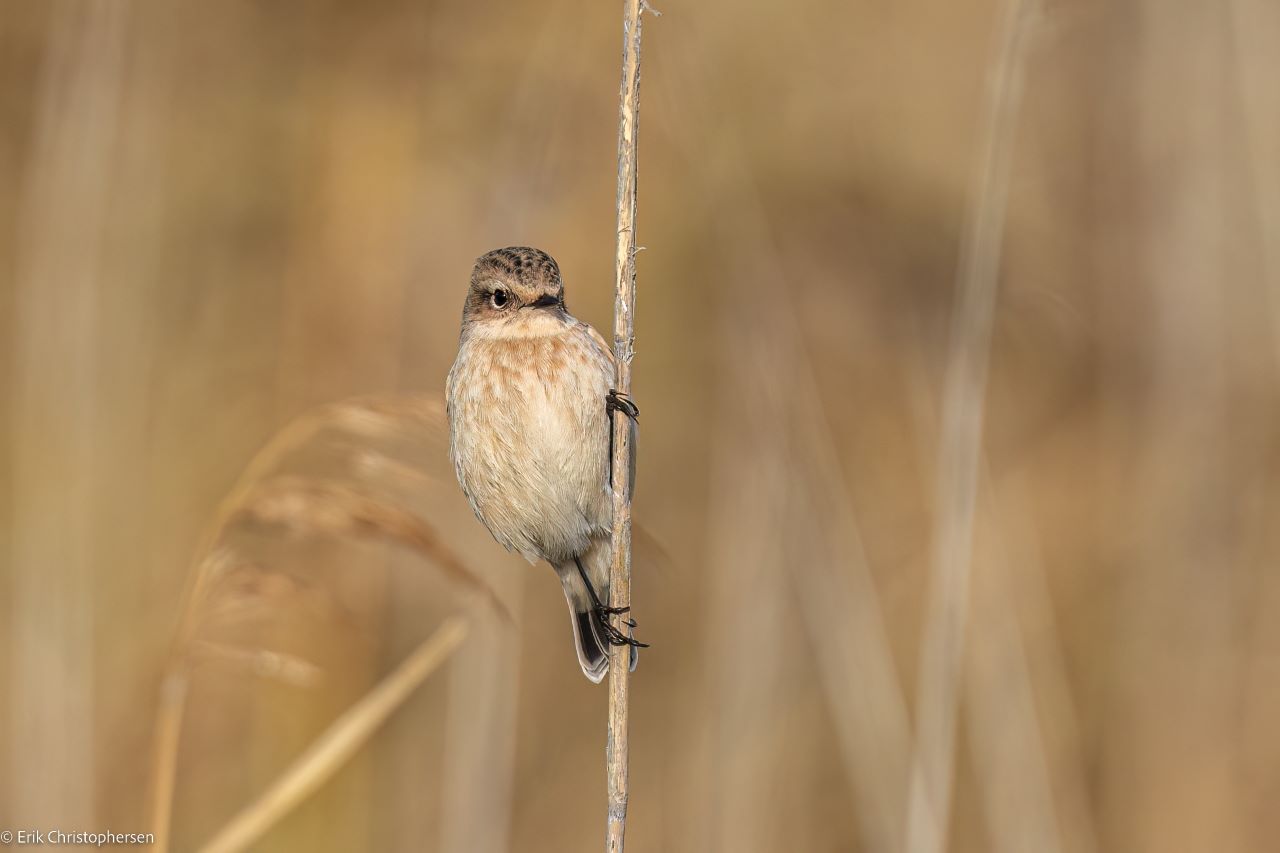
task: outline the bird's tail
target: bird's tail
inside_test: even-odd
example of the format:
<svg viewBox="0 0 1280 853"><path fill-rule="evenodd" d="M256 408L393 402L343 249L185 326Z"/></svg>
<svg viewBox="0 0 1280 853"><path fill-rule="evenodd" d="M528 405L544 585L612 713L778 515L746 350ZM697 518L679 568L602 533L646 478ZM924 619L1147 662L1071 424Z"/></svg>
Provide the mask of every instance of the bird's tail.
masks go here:
<svg viewBox="0 0 1280 853"><path fill-rule="evenodd" d="M569 609L578 660L584 674L594 683L599 683L608 671L608 645L603 636L589 591L573 560L555 566L562 584Z"/></svg>
<svg viewBox="0 0 1280 853"><path fill-rule="evenodd" d="M586 677L594 683L599 683L608 671L610 644L595 607L595 602L582 575L588 577L601 603L608 604L609 588L610 549L608 540L597 540L580 558L555 565L563 587L569 608L579 662ZM629 669L635 670L639 650L633 645L630 649Z"/></svg>

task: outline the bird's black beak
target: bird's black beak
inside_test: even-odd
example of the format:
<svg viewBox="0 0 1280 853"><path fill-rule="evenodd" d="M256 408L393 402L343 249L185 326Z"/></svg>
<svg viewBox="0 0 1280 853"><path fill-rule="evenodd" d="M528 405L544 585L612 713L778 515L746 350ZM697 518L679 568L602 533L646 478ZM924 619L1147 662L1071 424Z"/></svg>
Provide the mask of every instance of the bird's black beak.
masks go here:
<svg viewBox="0 0 1280 853"><path fill-rule="evenodd" d="M558 297L551 295L545 295L528 304L528 307L536 308L551 307L559 306L560 302Z"/></svg>

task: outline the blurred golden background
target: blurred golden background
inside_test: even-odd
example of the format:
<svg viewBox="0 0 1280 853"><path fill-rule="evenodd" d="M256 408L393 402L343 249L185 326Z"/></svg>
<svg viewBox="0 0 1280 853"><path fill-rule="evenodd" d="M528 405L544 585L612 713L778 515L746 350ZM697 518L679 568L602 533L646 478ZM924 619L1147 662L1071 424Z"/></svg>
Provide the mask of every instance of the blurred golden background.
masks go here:
<svg viewBox="0 0 1280 853"><path fill-rule="evenodd" d="M642 90L636 396L642 410L634 606L648 649L632 682L630 848L637 851L894 851L921 848L911 780L955 735L953 805L943 818L950 851L1265 851L1280 833L1280 85L1280 7L1268 0L1047 1L1026 21L1002 138L985 105L1001 72L1001 4L991 0L655 3L664 15L647 19ZM353 483L423 522L506 602L515 622L476 614L467 640L340 773L255 847L289 851L586 851L603 836L605 693L581 677L554 573L505 553L472 517L445 458L447 440L425 402L405 418L305 414L352 396L435 401L452 358L472 260L494 246L539 245L560 261L571 311L607 333L611 329L620 8L572 2L5 0L0 20L0 470L0 645L0 826L145 832L160 687L195 565L230 561L198 633L173 790L173 849L197 850L331 722L454 612L476 610L423 549L378 539L379 522L306 502L232 519L210 555L200 539L256 453L299 416L321 428L268 460L274 482ZM966 318L958 282L980 212L984 161L1009 178L990 340ZM955 710L933 698L950 650L959 664ZM948 410L950 382L973 393Z"/></svg>

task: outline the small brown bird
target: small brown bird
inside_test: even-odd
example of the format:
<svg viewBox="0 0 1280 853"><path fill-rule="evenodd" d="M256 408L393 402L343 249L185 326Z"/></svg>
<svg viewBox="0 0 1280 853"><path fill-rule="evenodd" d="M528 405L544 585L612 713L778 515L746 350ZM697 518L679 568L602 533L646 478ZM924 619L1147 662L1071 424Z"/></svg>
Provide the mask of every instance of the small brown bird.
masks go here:
<svg viewBox="0 0 1280 853"><path fill-rule="evenodd" d="M611 412L622 411L635 429L635 405L610 389L615 372L613 354L599 333L567 312L558 264L546 253L534 248L514 247L491 251L477 259L464 307L458 355L447 379L447 406L450 425L450 453L459 482L475 513L499 543L534 563L546 559L557 571L568 603L580 667L590 681L599 682L608 670L608 644L631 646L631 668L635 667L637 642L611 625L610 616L626 611L608 607L612 518L611 455Z"/></svg>

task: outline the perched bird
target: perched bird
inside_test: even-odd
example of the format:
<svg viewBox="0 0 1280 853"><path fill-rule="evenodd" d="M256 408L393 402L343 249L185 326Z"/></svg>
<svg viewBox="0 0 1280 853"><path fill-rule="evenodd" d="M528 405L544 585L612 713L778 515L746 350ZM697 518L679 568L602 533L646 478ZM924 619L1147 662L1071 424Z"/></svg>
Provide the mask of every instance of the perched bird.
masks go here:
<svg viewBox="0 0 1280 853"><path fill-rule="evenodd" d="M611 624L610 617L627 611L608 607L612 519L611 454L613 411L622 411L634 431L637 411L629 399L612 391L615 358L599 333L567 312L559 267L547 253L534 248L516 247L493 250L477 259L463 310L459 350L447 380L447 407L450 426L450 455L460 484L476 515L499 543L534 563L544 559L557 570L569 608L579 662L586 678L598 683L608 670L608 645L631 645L631 668L635 667L637 642Z"/></svg>

